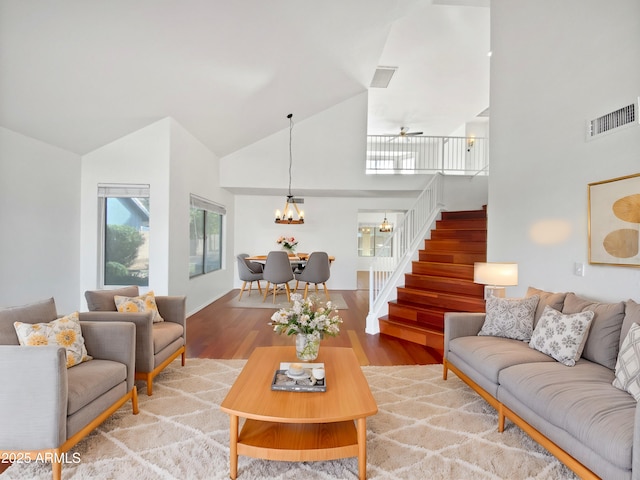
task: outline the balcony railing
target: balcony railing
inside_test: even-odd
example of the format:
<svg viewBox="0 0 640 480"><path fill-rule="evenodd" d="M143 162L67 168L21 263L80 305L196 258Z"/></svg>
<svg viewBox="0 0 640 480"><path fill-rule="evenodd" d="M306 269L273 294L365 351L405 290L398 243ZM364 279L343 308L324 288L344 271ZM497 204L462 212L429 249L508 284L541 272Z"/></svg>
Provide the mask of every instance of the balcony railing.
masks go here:
<svg viewBox="0 0 640 480"><path fill-rule="evenodd" d="M438 172L448 175L487 175L489 162L488 139L473 137L403 136L369 135L367 141L366 174L430 174Z"/></svg>

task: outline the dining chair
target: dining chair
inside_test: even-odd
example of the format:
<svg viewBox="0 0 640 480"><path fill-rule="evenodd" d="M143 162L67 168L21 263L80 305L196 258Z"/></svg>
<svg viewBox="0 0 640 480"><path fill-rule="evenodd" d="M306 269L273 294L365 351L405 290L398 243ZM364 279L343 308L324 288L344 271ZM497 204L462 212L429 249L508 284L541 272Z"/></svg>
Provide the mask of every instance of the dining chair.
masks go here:
<svg viewBox="0 0 640 480"><path fill-rule="evenodd" d="M303 272L295 274L296 283L295 290L297 290L299 282L305 282L304 299L307 299L309 284L314 284L316 293L318 292L318 284L322 284L324 288L324 292L327 300L330 300L329 293L326 286L326 282L330 277L330 264L328 254L325 252L312 252L309 257Z"/></svg>
<svg viewBox="0 0 640 480"><path fill-rule="evenodd" d="M265 291L263 301L264 303L269 292L270 285L273 284L273 303L275 303L278 285L284 284L287 296L287 299L290 303L290 288L288 282L294 280L294 276L289 258L286 252L282 251L272 251L268 254L263 271L263 279L268 282Z"/></svg>
<svg viewBox="0 0 640 480"><path fill-rule="evenodd" d="M256 282L261 296L262 292L260 281L263 280L263 269L262 265L246 260L249 255L244 253L237 255L237 261L239 278L243 281L238 300L241 300L243 293L246 289L247 282L249 282L248 292L250 296L253 282Z"/></svg>

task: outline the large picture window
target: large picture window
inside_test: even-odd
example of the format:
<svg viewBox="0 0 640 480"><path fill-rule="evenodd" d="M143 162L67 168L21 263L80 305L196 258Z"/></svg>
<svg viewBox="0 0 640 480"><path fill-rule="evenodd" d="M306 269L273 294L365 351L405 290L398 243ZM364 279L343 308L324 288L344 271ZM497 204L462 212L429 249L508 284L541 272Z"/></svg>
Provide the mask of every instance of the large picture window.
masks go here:
<svg viewBox="0 0 640 480"><path fill-rule="evenodd" d="M190 213L190 258L189 271L190 277L196 276L222 269L222 246L223 222L226 211L225 207L192 194Z"/></svg>
<svg viewBox="0 0 640 480"><path fill-rule="evenodd" d="M101 239L100 262L100 280L101 286L119 285L128 285L149 286L149 185L98 185L98 191L100 214L100 235Z"/></svg>
<svg viewBox="0 0 640 480"><path fill-rule="evenodd" d="M379 232L379 225L360 225L358 232L358 255L362 257L371 257L375 256L392 257L392 240L386 241L392 236L392 232Z"/></svg>

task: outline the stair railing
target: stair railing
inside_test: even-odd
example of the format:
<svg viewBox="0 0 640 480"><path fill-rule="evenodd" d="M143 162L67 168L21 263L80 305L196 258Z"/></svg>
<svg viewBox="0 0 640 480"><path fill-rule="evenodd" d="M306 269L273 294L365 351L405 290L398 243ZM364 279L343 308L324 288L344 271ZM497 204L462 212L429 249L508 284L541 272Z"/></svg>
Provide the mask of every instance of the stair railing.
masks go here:
<svg viewBox="0 0 640 480"><path fill-rule="evenodd" d="M416 200L411 208L407 211L399 225L395 226L393 232L378 252L393 252L393 256L383 256L376 254L369 270L369 311L366 321L366 333L373 334L379 333L379 326L378 319L382 310L396 286L398 281L405 271L412 259L413 255L424 239L428 230L436 219L442 207L443 183L444 176L440 173L433 176Z"/></svg>

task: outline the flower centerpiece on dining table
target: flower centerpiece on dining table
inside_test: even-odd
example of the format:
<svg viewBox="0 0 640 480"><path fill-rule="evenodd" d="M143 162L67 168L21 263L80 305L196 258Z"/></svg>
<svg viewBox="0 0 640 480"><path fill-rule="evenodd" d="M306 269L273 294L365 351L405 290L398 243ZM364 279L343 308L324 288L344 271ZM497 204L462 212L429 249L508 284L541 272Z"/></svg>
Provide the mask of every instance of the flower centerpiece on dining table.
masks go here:
<svg viewBox="0 0 640 480"><path fill-rule="evenodd" d="M288 237L284 236L280 236L277 240L277 244L281 245L283 249L289 253L294 254L296 246L298 245L298 241L292 236Z"/></svg>
<svg viewBox="0 0 640 480"><path fill-rule="evenodd" d="M292 303L290 307L280 309L272 315L270 325L274 326L274 331L279 334L296 335L296 356L303 361L311 361L317 358L321 339L326 335L335 336L339 334L339 326L343 321L331 301L323 301L314 296L309 297L303 301L301 294L293 294L291 297Z"/></svg>

